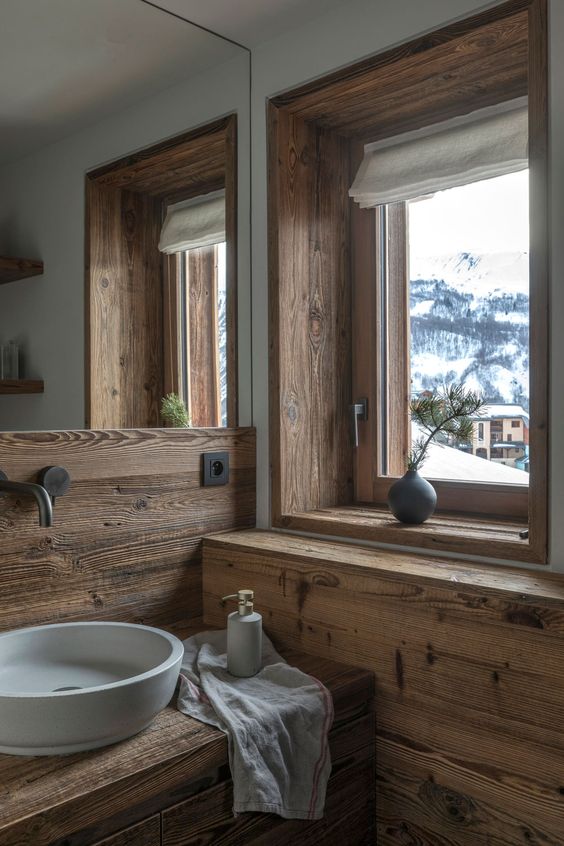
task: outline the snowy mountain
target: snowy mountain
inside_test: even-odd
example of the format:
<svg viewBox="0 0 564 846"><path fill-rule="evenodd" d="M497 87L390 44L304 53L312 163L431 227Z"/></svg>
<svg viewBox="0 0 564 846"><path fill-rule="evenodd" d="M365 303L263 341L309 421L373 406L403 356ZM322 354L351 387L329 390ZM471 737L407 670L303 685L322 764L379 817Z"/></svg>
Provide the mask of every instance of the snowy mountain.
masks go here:
<svg viewBox="0 0 564 846"><path fill-rule="evenodd" d="M462 382L483 394L488 402L518 403L528 410L529 396L529 295L529 258L527 252L478 254L465 252L454 256L432 257L410 257L410 290L412 386L415 392L436 387L446 382Z"/></svg>

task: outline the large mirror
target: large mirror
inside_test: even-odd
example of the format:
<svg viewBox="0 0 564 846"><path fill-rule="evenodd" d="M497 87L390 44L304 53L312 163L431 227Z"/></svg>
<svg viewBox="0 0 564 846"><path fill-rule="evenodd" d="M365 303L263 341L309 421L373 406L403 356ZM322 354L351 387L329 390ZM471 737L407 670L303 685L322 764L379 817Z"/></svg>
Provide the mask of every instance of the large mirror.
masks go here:
<svg viewBox="0 0 564 846"><path fill-rule="evenodd" d="M0 76L0 430L39 430L148 427L168 425L231 426L250 422L249 241L249 51L168 12L169 0L151 4L135 0L49 0L5 0L0 41L2 64L11 71Z"/></svg>

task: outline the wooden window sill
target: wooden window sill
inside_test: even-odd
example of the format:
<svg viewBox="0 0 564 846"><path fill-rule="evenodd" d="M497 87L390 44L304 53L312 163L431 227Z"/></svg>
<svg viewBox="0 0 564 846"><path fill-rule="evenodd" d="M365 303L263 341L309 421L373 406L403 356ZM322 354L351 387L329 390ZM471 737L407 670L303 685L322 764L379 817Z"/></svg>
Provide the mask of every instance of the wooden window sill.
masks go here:
<svg viewBox="0 0 564 846"><path fill-rule="evenodd" d="M350 538L359 541L371 541L396 545L418 547L452 555L464 554L531 563L546 564L546 555L536 549L533 543L519 537L519 532L527 527L526 522L521 522L474 516L441 513L437 513L424 524L417 526L400 524L386 508L360 506L340 506L282 515L274 522L277 528Z"/></svg>

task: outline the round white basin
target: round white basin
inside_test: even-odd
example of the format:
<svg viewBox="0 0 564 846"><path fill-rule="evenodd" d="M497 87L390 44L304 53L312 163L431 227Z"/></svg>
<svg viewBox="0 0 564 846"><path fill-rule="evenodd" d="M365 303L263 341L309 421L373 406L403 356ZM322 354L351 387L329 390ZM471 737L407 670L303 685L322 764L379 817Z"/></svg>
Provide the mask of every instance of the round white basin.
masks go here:
<svg viewBox="0 0 564 846"><path fill-rule="evenodd" d="M104 622L80 622L49 625L12 631L0 635L0 752L17 755L41 755L64 754L97 748L125 739L146 727L169 702L174 692L184 651L182 641L163 630L135 624Z"/></svg>

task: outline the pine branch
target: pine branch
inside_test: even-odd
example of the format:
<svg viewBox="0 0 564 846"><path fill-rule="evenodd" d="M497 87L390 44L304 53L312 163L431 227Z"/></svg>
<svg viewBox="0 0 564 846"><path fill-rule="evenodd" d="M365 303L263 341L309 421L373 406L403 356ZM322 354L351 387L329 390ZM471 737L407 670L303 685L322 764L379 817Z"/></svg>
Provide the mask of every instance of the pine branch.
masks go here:
<svg viewBox="0 0 564 846"><path fill-rule="evenodd" d="M179 395L174 393L171 393L162 398L161 405L161 416L166 423L175 428L189 428L191 424L190 418L183 401Z"/></svg>
<svg viewBox="0 0 564 846"><path fill-rule="evenodd" d="M456 443L467 441L472 437L473 427L472 417L479 414L484 405L484 400L478 393L466 389L462 383L447 385L431 394L412 399L410 403L410 418L423 430L424 435L416 440L408 456L407 464L408 470L418 470L426 458L429 445L442 432Z"/></svg>

